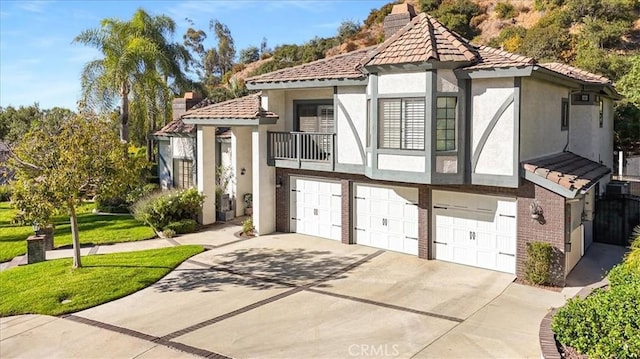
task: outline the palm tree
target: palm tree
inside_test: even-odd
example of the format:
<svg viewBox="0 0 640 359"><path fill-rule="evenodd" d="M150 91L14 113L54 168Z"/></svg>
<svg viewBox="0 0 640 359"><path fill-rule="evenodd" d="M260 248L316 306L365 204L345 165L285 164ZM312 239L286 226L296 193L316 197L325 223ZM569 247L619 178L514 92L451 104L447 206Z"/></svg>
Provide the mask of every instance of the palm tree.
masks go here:
<svg viewBox="0 0 640 359"><path fill-rule="evenodd" d="M162 117L170 111L171 101L157 101L157 94L169 94L173 90L178 92L189 83L182 70L190 60L190 55L182 45L170 42L167 38L175 33L175 22L167 16L151 16L142 9L138 9L129 21L110 18L103 19L99 28L84 30L74 39L74 43L80 43L97 48L104 57L85 64L81 77L83 93L83 101L87 106L110 112L114 107L117 99L120 103L119 111L120 137L122 141L129 141L129 128L130 101L141 101L146 106L152 103L155 107L146 111L137 111L135 120L150 124L147 128L155 128L159 117L149 114L162 114ZM139 140L146 138L146 133L137 133ZM143 108L134 104L134 108Z"/></svg>

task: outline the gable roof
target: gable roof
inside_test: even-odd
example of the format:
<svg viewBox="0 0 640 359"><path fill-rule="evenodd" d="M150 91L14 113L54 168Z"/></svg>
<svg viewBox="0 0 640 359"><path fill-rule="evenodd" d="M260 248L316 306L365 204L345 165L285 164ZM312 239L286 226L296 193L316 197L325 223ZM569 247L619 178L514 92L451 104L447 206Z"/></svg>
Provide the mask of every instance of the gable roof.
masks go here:
<svg viewBox="0 0 640 359"><path fill-rule="evenodd" d="M549 156L523 161L522 166L525 171L525 178L563 196L571 198L575 196L578 192L587 190L603 177L612 171L609 168L601 164L570 152L561 152Z"/></svg>
<svg viewBox="0 0 640 359"><path fill-rule="evenodd" d="M517 67L524 67L532 65L536 63L535 59L521 55L494 48L487 46L481 45L475 47L478 54L478 59L474 64L464 67L463 70L487 69Z"/></svg>
<svg viewBox="0 0 640 359"><path fill-rule="evenodd" d="M434 18L425 13L421 13L415 17L404 27L380 45L371 54L360 61L360 65L365 66L414 63L420 63L432 60L451 62L472 62L477 60L478 56L473 47L464 38L449 30Z"/></svg>
<svg viewBox="0 0 640 359"><path fill-rule="evenodd" d="M552 63L546 63L540 64L540 66L557 73L576 79L586 82L595 84L604 85L611 85L612 81L604 76L595 74L589 72L566 64L554 62Z"/></svg>
<svg viewBox="0 0 640 359"><path fill-rule="evenodd" d="M365 78L364 73L355 68L360 60L367 52L372 50L374 47L368 47L332 57L326 58L303 64L248 78L245 81L246 84L253 84L279 82L313 80L333 80L356 79L361 79Z"/></svg>
<svg viewBox="0 0 640 359"><path fill-rule="evenodd" d="M187 125L202 124L221 126L250 125L261 124L271 124L275 123L279 116L273 112L265 110L262 106L261 101L261 93L257 93L195 109L190 110L181 116L181 120Z"/></svg>
<svg viewBox="0 0 640 359"><path fill-rule="evenodd" d="M195 133L195 126L190 124L185 124L181 119L177 119L170 122L163 127L159 130L153 133L152 136L160 136L181 135L187 135Z"/></svg>
<svg viewBox="0 0 640 359"><path fill-rule="evenodd" d="M449 30L436 19L425 13L421 13L416 16L406 25L380 45L357 50L352 52L299 65L246 79L247 87L256 89L316 87L349 84L366 84L365 67L382 65L421 64L430 61L457 63L456 71L471 72L496 69L511 69L515 68L525 70L520 76L529 76L532 71L540 71L553 76L568 78L583 84L605 86L605 92L614 98L618 95L609 79L603 76L595 74L561 63L550 63L540 64L533 58L482 45L475 45L456 33ZM341 81L336 83L331 80Z"/></svg>

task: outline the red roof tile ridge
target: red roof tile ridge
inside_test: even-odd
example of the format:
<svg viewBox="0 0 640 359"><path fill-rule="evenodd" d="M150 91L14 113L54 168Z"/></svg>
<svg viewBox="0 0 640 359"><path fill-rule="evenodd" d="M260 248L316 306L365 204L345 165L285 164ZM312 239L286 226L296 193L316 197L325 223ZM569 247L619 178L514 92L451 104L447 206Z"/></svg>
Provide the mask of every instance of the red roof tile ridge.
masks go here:
<svg viewBox="0 0 640 359"><path fill-rule="evenodd" d="M470 41L454 31L449 29L440 22L434 17L426 15L429 20L429 22L433 28L439 31L443 35L454 45L457 50L461 52L468 61L473 61L477 59L478 55L472 50L474 47L470 42Z"/></svg>
<svg viewBox="0 0 640 359"><path fill-rule="evenodd" d="M379 45L374 45L359 49L349 52L329 57L327 57L313 61L293 66L288 67L274 71L259 75L247 78L245 81L247 83L258 80L265 77L271 77L278 74L285 72L291 71L293 69L298 69L327 62L334 61L348 56L352 56L358 53L363 52L369 51Z"/></svg>
<svg viewBox="0 0 640 359"><path fill-rule="evenodd" d="M573 73L576 73L585 77L592 79L594 81L586 81L589 82L597 82L605 84L610 84L613 82L605 76L593 73L564 63L556 62L549 62L547 63L541 63L540 66L557 73L568 76L573 77ZM564 70L566 73L561 72Z"/></svg>

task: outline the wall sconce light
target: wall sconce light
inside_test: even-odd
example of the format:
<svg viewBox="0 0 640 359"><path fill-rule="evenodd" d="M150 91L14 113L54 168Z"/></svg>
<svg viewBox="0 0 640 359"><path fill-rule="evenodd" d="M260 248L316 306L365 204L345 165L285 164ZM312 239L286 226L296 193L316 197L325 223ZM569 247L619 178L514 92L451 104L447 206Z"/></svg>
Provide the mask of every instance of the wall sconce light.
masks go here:
<svg viewBox="0 0 640 359"><path fill-rule="evenodd" d="M241 172L240 173L241 175L245 175L246 171L246 169L245 168L241 168Z"/></svg>
<svg viewBox="0 0 640 359"><path fill-rule="evenodd" d="M282 178L280 177L276 177L276 183L275 187L277 188L281 188L282 186Z"/></svg>
<svg viewBox="0 0 640 359"><path fill-rule="evenodd" d="M530 212L531 218L537 221L541 224L545 223L543 208L542 208L537 200L534 200L530 205Z"/></svg>

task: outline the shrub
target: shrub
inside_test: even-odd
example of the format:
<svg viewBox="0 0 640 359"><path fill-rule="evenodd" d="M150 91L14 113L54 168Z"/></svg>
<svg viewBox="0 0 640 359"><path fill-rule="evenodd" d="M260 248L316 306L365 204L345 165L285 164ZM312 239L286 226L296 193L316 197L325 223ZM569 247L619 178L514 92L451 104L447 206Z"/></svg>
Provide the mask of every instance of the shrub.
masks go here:
<svg viewBox="0 0 640 359"><path fill-rule="evenodd" d="M172 230L174 229L167 228L162 231L162 235L166 238L172 238L176 235L176 231Z"/></svg>
<svg viewBox="0 0 640 359"><path fill-rule="evenodd" d="M255 230L255 228L253 224L252 218L248 218L242 222L242 230L243 234L249 235L253 235Z"/></svg>
<svg viewBox="0 0 640 359"><path fill-rule="evenodd" d="M554 317L552 324L552 328L558 340L563 344L572 347L580 353L592 358L637 358L640 351L640 273L628 266L621 264L612 269L609 276L611 280L609 290L596 290L585 299L577 298L570 299L564 307L560 308Z"/></svg>
<svg viewBox="0 0 640 359"><path fill-rule="evenodd" d="M552 260L553 249L549 243L541 242L529 242L527 245L527 259L525 263L525 279L529 282L535 284L544 284L549 283Z"/></svg>
<svg viewBox="0 0 640 359"><path fill-rule="evenodd" d="M156 232L165 227L172 222L178 222L184 219L188 219L195 220L200 212L205 197L198 193L197 189L193 188L185 190L160 192L146 196L134 204L132 210L135 218L150 225Z"/></svg>
<svg viewBox="0 0 640 359"><path fill-rule="evenodd" d="M184 219L179 221L170 223L163 228L163 233L168 230L171 230L178 234L185 234L195 232L197 228L197 222L192 219Z"/></svg>
<svg viewBox="0 0 640 359"><path fill-rule="evenodd" d="M0 202L2 202L9 201L12 193L12 190L10 186L8 185L0 185Z"/></svg>
<svg viewBox="0 0 640 359"><path fill-rule="evenodd" d="M438 9L442 2L442 0L419 0L418 4L421 12L430 12Z"/></svg>
<svg viewBox="0 0 640 359"><path fill-rule="evenodd" d="M513 18L517 16L518 12L515 7L511 4L507 2L500 2L496 4L494 9L498 17L498 18L502 19Z"/></svg>

